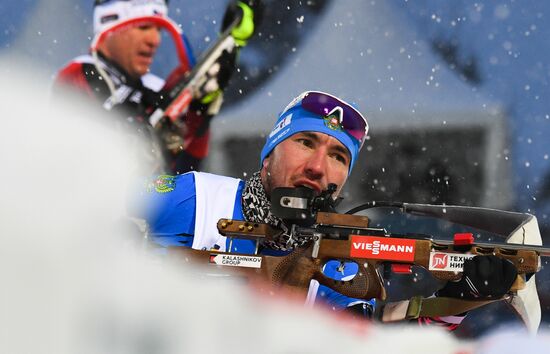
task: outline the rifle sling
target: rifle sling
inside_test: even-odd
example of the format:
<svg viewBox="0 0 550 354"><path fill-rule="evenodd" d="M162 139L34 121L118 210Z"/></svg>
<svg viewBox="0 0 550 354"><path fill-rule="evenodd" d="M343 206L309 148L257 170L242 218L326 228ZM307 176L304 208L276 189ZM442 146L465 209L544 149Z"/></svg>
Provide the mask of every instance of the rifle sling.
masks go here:
<svg viewBox="0 0 550 354"><path fill-rule="evenodd" d="M452 298L442 297L423 298L419 296L406 300L397 302L387 303L382 310L381 318L382 322L392 322L396 321L416 319L420 317L434 317L455 316L493 302L502 300L502 298L486 300L465 300Z"/></svg>

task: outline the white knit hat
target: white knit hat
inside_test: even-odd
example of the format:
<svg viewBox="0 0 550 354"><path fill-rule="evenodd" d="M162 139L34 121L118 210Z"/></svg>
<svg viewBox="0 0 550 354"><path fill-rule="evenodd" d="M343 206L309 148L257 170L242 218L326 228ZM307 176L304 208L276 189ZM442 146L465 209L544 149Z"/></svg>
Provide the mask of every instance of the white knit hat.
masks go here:
<svg viewBox="0 0 550 354"><path fill-rule="evenodd" d="M133 19L151 17L162 17L167 18L168 12L168 8L165 0L96 0L94 8L94 34L97 34L117 24L125 22Z"/></svg>
<svg viewBox="0 0 550 354"><path fill-rule="evenodd" d="M99 45L110 33L126 26L143 22L151 22L167 30L174 42L179 60L184 67L189 68L189 59L187 51L181 37L182 31L180 27L172 20L167 16L168 12L167 4L168 0L95 0L94 7L94 37L91 44L91 49L92 53L96 51Z"/></svg>

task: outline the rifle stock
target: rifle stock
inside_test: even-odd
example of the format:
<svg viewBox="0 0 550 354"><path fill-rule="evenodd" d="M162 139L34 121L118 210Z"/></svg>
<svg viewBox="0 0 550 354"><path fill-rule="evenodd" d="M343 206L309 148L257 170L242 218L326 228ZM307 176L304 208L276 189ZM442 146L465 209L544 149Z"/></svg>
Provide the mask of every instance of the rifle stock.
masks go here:
<svg viewBox="0 0 550 354"><path fill-rule="evenodd" d="M388 235L380 237L380 229L368 229L368 219L364 216L345 215L333 213L324 213L318 212L317 223L319 230L308 228L296 228L296 234L311 238L311 242L304 247L299 247L289 254L281 257L263 256L262 267L266 267L263 277L276 287L289 286L307 291L310 279L314 279L340 293L351 297L365 299L376 298L386 300L386 293L379 271L379 266L384 263L420 266L428 270L435 279L450 281L461 279L461 270L447 270L440 264L434 263L434 254L440 256L450 264L452 257L458 257L456 263L463 262L465 252L471 256L492 254L510 261L516 266L519 276L512 290L521 289L525 275L536 273L540 268L540 254L550 254L548 250L540 247L509 244L487 244L483 243L473 244L466 251L456 246L451 241L424 239L419 239L412 237L395 237ZM229 237L253 239L259 241L263 239L275 240L280 232L269 225L222 219L218 223L218 228L221 234ZM357 263L359 270L352 279L345 281L336 280L326 276L322 272L324 264L331 260ZM400 252L399 245L412 245L412 252ZM328 226L334 231L332 235L325 235L317 231L326 231ZM387 243L375 243L380 240ZM364 251L359 256L357 251Z"/></svg>
<svg viewBox="0 0 550 354"><path fill-rule="evenodd" d="M323 275L322 270L324 262L334 258L331 257L312 258L313 245L305 247L299 247L286 256L254 256L242 254L215 251L199 250L183 247L168 247L168 253L169 257L179 262L189 262L205 266L204 270L208 273L212 272L212 267L255 284L267 285L270 291L282 291L286 293L297 293L305 297L312 279L318 280L320 284L324 285L333 289L344 295L356 298L371 298L385 296L385 290L382 285L381 279L377 272L368 271L364 265L360 264L358 274L350 281L338 281ZM261 265L258 269L244 265L252 256L260 260L256 261ZM221 256L222 260L215 260L215 256Z"/></svg>
<svg viewBox="0 0 550 354"><path fill-rule="evenodd" d="M466 245L457 245L453 241L437 240L420 236L407 236L386 234L384 229L368 228L368 217L362 216L317 212L315 226L309 227L301 227L294 225L291 230L292 237L308 239L304 246L296 248L284 256L254 255L245 255L227 252L195 250L181 247L173 248L168 252L180 259L184 256L217 269L224 268L257 284L265 284L270 291L281 291L306 295L312 279L342 294L353 298L385 300L387 295L379 269L382 264L396 264L407 267L415 265L427 269L435 279L450 281L460 279L464 259L479 255L492 254L510 261L515 265L518 271L518 276L510 291L513 299L518 290L524 289L526 280L533 274L540 270L540 256L550 256L550 249L529 245L501 243L473 243ZM258 246L264 240L276 240L282 231L268 225L220 218L217 231L229 238L241 238L255 240ZM356 263L359 269L353 278L344 281L331 278L323 274L323 267L330 260ZM464 312L464 308L475 308L488 302L461 300L467 304L453 312L454 302L442 302L438 300L435 309L428 309L429 300L420 314L441 311L448 315ZM251 267L247 260L252 257L256 260L255 266Z"/></svg>
<svg viewBox="0 0 550 354"><path fill-rule="evenodd" d="M191 71L171 89L165 93L164 99L159 102L159 106L151 113L148 119L153 127L159 128L163 121L163 118L167 118L171 122L177 124L178 119L182 114L186 113L193 99L197 98L198 93L200 86L204 84L206 80L206 74L221 56L224 50L230 52L237 49L238 45L232 35L232 31L240 22L242 18L238 15L234 20L221 34L213 46L204 53Z"/></svg>

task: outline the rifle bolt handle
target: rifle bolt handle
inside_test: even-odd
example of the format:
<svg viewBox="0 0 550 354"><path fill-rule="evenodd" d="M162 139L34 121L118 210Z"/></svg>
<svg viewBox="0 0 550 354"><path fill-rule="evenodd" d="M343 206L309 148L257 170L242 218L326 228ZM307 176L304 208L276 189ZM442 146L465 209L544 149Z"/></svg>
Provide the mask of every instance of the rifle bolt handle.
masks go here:
<svg viewBox="0 0 550 354"><path fill-rule="evenodd" d="M402 274L412 274L411 264L397 264L393 263L395 264L391 264L391 269L393 273Z"/></svg>

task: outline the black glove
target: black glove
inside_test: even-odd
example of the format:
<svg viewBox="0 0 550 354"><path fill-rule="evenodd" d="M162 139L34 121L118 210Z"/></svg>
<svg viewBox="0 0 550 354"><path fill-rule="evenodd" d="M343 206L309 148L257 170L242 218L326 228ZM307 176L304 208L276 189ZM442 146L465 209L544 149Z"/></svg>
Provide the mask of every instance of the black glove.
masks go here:
<svg viewBox="0 0 550 354"><path fill-rule="evenodd" d="M195 105L197 104L201 104L207 108L222 92L227 86L236 66L236 59L237 51L227 52L229 51L223 51L219 58L208 71L204 81L200 87L199 98L190 108L195 109L200 108Z"/></svg>
<svg viewBox="0 0 550 354"><path fill-rule="evenodd" d="M155 128L157 133L157 136L160 142L165 159L168 159L170 156L175 155L182 151L186 149L187 146L184 139L185 130L186 126L182 123L178 126L169 119L163 118Z"/></svg>
<svg viewBox="0 0 550 354"><path fill-rule="evenodd" d="M229 52L225 49L204 75L197 83L198 84L197 91L193 100L189 108L194 111L213 116L218 112L222 101L222 91L226 88L234 71L235 73L237 50ZM165 94L170 91L183 80L185 80L188 72L181 67L178 67L170 73L161 92ZM149 104L154 108L159 105Z"/></svg>
<svg viewBox="0 0 550 354"><path fill-rule="evenodd" d="M437 296L467 299L480 299L499 298L505 295L509 291L517 276L517 270L514 264L507 260L491 255L484 255L482 256L476 256L470 259L465 260L463 275L461 279L455 282L450 281L441 289L437 292Z"/></svg>
<svg viewBox="0 0 550 354"><path fill-rule="evenodd" d="M240 46L246 45L246 41L256 32L259 25L260 25L263 13L263 6L260 0L244 0L240 1L235 1L230 3L226 9L222 22L221 31L225 30L234 22L236 18L241 18L240 23L232 30L231 34Z"/></svg>

